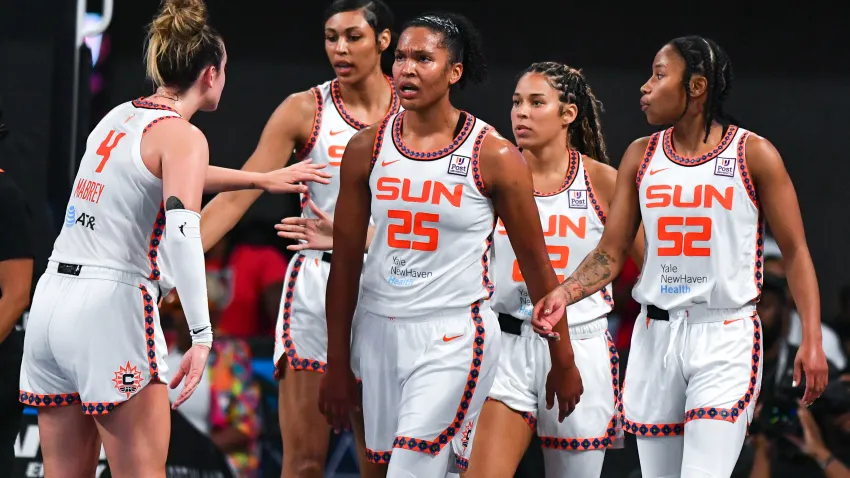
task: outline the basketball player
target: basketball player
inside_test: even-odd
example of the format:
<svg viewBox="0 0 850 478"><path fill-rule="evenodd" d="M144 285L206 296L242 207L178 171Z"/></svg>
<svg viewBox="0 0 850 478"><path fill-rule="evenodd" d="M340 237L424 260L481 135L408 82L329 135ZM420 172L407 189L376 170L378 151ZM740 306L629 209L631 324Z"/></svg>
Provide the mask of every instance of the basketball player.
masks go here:
<svg viewBox="0 0 850 478"><path fill-rule="evenodd" d="M399 110L399 101L390 79L381 72L381 55L390 45L393 14L382 0L335 0L324 14L325 51L336 74L336 79L288 97L271 116L254 153L242 169L250 171L271 171L285 166L295 146L298 158L311 158L314 164L327 165L326 171L334 175L329 185L309 183L302 198L302 205L310 200L333 215L339 191L339 167L347 144L354 133ZM323 477L329 436L315 431L328 427L316 406L320 378L327 360L327 335L324 298L332 253L306 249L298 252L290 261L277 324L275 354L276 374L281 380L279 390L280 423L284 447L282 477ZM261 193L253 190L218 195L203 209L202 234L205 249L209 249L235 225ZM303 216L312 217L310 207L304 207Z"/></svg>
<svg viewBox="0 0 850 478"><path fill-rule="evenodd" d="M644 306L633 334L624 392L624 429L636 435L643 477L729 477L736 462L761 388L761 335L755 304L759 297L762 271L763 217L768 221L788 264L790 286L803 320L804 338L795 361L794 386L800 386L805 375L804 401L809 405L822 393L827 381L827 366L821 344L818 287L805 236L795 191L778 152L768 140L737 126L722 108L732 86L731 63L724 50L711 40L693 35L672 40L655 55L651 77L641 88L641 106L650 124L674 126L636 141L626 151L619 170L616 193L602 238L573 274L535 306L534 317L541 328L560 319L566 306L597 292L617 276L642 218L645 229L646 256L633 297Z"/></svg>
<svg viewBox="0 0 850 478"><path fill-rule="evenodd" d="M482 121L452 106L449 96L450 88L483 81L486 71L478 33L467 19L450 13L420 16L407 24L396 48L393 75L405 112L393 115L353 136L343 159L340 194L334 228L334 251L326 301L328 321L328 365L322 384L319 406L336 429L346 428L359 393L351 368L358 370L362 378L362 401L368 459L388 466L381 474L391 477L444 477L448 470L466 467L473 425L492 384L500 350L500 334L496 317L487 303L492 290L489 274L489 252L496 214L501 217L514 243L533 299L557 281L546 251L532 191L531 175L519 151ZM567 340L551 341L553 364L549 387L558 398L562 418L573 410L582 390L566 328L562 322L555 331ZM370 215L375 221L375 231L363 274L363 290L359 286ZM359 304L353 338L351 321Z"/></svg>
<svg viewBox="0 0 850 478"><path fill-rule="evenodd" d="M503 226L499 224L496 230L493 253L494 290L492 309L498 313L502 332L502 352L494 384L476 425L474 449L466 477L512 477L535 432L541 436L547 477L578 477L599 478L606 450L619 444L622 437L619 407L620 398L618 353L607 330L607 315L614 305L608 287L569 307L569 333L584 388L581 402L567 419L559 423L557 410L547 409L545 384L550 362L545 339L533 332L530 322L533 305L516 260L517 256ZM562 281L601 238L616 179L616 170L609 165L599 117L601 106L581 72L561 63L544 62L533 64L521 74L513 96L512 123L516 142L530 166L534 182L534 193L552 266ZM639 262L644 252L640 250L634 254Z"/></svg>
<svg viewBox="0 0 850 478"><path fill-rule="evenodd" d="M147 74L159 87L153 96L119 105L104 117L90 135L67 210L65 225L56 241L46 271L38 282L28 322L20 381L20 402L41 407L38 417L46 477L94 476L102 440L114 476L164 476L170 431L170 416L163 357L166 350L156 306L159 276L158 249L167 229L174 283L182 294L193 342L170 383L173 389L186 378L175 408L191 395L203 372L213 338L209 318L198 212L206 176L211 176L210 189L216 190L256 181L262 176L209 168L206 137L187 121L198 111L215 111L225 84L226 52L221 36L207 24L205 4L200 0L173 0L165 3L150 27L147 50ZM296 180L315 175L302 166ZM278 182L293 171L277 174Z"/></svg>

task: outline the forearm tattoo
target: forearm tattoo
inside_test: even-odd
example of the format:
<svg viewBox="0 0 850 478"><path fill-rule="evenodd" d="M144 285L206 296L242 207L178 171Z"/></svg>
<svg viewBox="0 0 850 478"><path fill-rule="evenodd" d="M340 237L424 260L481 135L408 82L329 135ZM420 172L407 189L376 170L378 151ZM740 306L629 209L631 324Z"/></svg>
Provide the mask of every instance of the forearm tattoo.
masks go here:
<svg viewBox="0 0 850 478"><path fill-rule="evenodd" d="M576 271L560 285L567 291L569 304L573 304L590 295L599 291L613 279L614 271L614 265L618 261L606 251L595 249L580 263Z"/></svg>

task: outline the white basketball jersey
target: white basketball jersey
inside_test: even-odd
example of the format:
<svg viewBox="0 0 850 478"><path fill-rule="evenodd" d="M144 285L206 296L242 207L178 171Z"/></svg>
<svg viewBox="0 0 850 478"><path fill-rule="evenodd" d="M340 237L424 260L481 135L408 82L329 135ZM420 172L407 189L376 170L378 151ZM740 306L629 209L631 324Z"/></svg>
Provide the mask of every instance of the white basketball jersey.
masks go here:
<svg viewBox="0 0 850 478"><path fill-rule="evenodd" d="M632 292L636 302L668 309L705 303L709 308L739 308L759 298L761 287L763 247L763 221L756 193L746 164L745 145L749 132L731 125L719 145L709 153L697 158L684 158L673 150L672 128L652 135L637 177L640 205L646 240L645 260L641 274Z"/></svg>
<svg viewBox="0 0 850 478"><path fill-rule="evenodd" d="M152 280L159 280L161 274L158 262L158 250L165 230L165 217L163 202L162 180L153 175L143 163L140 146L144 134L156 123L169 119L181 119L180 114L168 107L140 99L117 106L100 121L89 136L67 207L63 226L56 240L50 260L64 263L105 267L142 275Z"/></svg>
<svg viewBox="0 0 850 478"><path fill-rule="evenodd" d="M595 194L580 153L570 150L570 162L564 182L558 191L547 193L535 191L535 197L551 262L560 282L570 275L584 259L596 246L601 238L606 218L605 213ZM525 320L531 320L534 303L530 297L507 233L500 219L494 236L493 257L493 280L495 288L491 305L494 311ZM584 324L607 315L614 306L608 285L599 292L567 307L567 318L571 326Z"/></svg>
<svg viewBox="0 0 850 478"><path fill-rule="evenodd" d="M423 152L411 150L402 141L403 112L386 118L381 124L376 138L369 183L372 194L371 212L375 225L375 232L366 261L360 303L365 310L378 315L401 317L421 316L448 308L468 306L491 295L492 287L488 276L489 254L495 217L494 209L481 180L478 158L483 140L493 128L467 113L459 133L449 145L437 151Z"/></svg>
<svg viewBox="0 0 850 478"><path fill-rule="evenodd" d="M314 94L316 102L316 111L311 135L306 145L296 155L301 159L312 159L314 164L328 164L324 171L332 175L329 185L312 182L307 183L308 193L301 196L302 217L316 218L306 203L311 198L318 208L330 214L334 213L339 192L341 160L347 144L353 135L370 125L358 121L347 111L343 102L338 80L334 79L312 88L310 91ZM400 109L400 103L391 79L387 77L392 93L391 105L387 115L396 114Z"/></svg>

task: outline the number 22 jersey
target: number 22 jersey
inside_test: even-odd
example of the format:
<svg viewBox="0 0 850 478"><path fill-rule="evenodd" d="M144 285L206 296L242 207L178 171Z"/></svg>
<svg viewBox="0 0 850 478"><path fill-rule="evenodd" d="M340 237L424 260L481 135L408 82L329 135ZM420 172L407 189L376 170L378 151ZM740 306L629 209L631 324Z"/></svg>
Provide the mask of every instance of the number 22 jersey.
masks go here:
<svg viewBox="0 0 850 478"><path fill-rule="evenodd" d="M703 304L712 309L739 308L759 298L761 287L763 260L763 220L754 185L746 165L745 146L749 131L730 125L715 150L699 157L687 158L676 154L672 142L672 128L652 135L637 174L637 185L646 241L644 267L632 293L637 302L666 309Z"/></svg>
<svg viewBox="0 0 850 478"><path fill-rule="evenodd" d="M405 145L402 138L404 112L386 118L379 126L373 150L372 167L369 183L372 194L371 212L375 225L375 233L368 252L363 277L360 306L373 314L400 318L421 316L448 308L468 307L473 303L490 297L492 288L488 274L490 249L495 218L493 206L481 180L479 157L483 141L492 129L489 125L462 111L460 130L450 144L439 150L427 152L414 151Z"/></svg>

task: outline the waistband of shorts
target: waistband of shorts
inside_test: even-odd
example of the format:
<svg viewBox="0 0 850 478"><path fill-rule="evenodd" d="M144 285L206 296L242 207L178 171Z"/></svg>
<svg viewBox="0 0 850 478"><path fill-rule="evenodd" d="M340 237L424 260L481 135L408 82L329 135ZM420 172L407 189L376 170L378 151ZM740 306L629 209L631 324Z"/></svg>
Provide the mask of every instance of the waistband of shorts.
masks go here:
<svg viewBox="0 0 850 478"><path fill-rule="evenodd" d="M82 279L100 279L123 283L135 287L143 285L150 291L154 293L158 293L158 285L153 281L148 278L136 273L98 266L81 265L52 261L48 261L46 272L51 274L68 277L74 277Z"/></svg>
<svg viewBox="0 0 850 478"><path fill-rule="evenodd" d="M705 304L699 304L683 307L679 307L668 310L664 310L651 305L642 305L641 310L641 314L645 317L656 320L666 320L670 321L681 320L686 320L689 324L708 323L719 322L733 318L751 317L756 311L756 305L753 303L749 303L739 308L710 308Z"/></svg>
<svg viewBox="0 0 850 478"><path fill-rule="evenodd" d="M530 321L516 318L507 314L498 314L499 318L500 326L503 332L526 338L542 338L533 329ZM599 335L608 329L608 323L607 316L603 316L585 323L569 326L569 334L571 340L579 340L594 337ZM516 332L519 328L519 333Z"/></svg>
<svg viewBox="0 0 850 478"><path fill-rule="evenodd" d="M327 251L323 251L308 249L297 252L304 257L311 258L319 259L326 263L330 264L332 256L332 253Z"/></svg>
<svg viewBox="0 0 850 478"><path fill-rule="evenodd" d="M406 322L406 323L421 322L425 322L435 320L439 320L446 317L454 316L469 315L472 308L478 305L479 309L479 315L490 310L489 302L485 300L465 307L455 307L442 309L421 315L413 316L389 316L372 312L364 309L362 314L372 318L377 319Z"/></svg>

